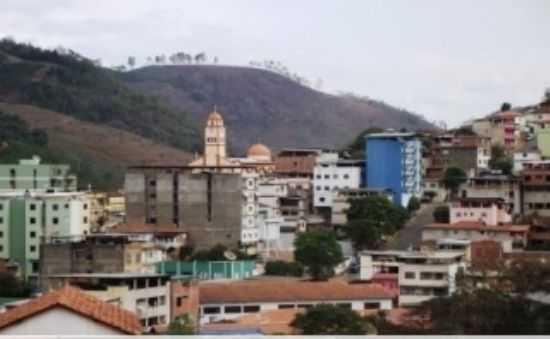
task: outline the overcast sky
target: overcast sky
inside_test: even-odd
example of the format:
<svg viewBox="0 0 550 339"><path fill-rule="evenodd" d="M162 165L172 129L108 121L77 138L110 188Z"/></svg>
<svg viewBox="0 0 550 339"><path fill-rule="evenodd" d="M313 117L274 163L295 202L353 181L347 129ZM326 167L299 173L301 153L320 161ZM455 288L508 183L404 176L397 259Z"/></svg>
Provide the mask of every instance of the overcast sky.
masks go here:
<svg viewBox="0 0 550 339"><path fill-rule="evenodd" d="M258 0L226 1L156 0L2 0L0 6L0 36L8 36L45 47L65 46L91 58L100 58L105 65L123 64L129 55L135 55L141 63L150 55L183 51L194 54L203 51L210 57L217 56L222 64L246 65L251 60L273 59L281 61L292 70L315 82L320 77L323 82L323 90L329 92L350 91L421 113L430 120L443 119L453 126L471 118L482 116L495 109L505 100L517 105L536 103L541 99L544 89L550 85L550 0L423 1L313 0Z"/></svg>

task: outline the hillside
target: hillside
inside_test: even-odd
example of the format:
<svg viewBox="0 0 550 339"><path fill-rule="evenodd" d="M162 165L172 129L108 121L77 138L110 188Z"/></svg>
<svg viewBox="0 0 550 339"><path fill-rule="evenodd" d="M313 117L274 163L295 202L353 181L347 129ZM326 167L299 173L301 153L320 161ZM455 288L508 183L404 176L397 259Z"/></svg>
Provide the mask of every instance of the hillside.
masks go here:
<svg viewBox="0 0 550 339"><path fill-rule="evenodd" d="M0 41L0 102L32 105L68 115L78 119L105 125L132 132L159 142L175 146L185 150L199 150L201 140L199 130L193 119L181 110L168 107L157 98L136 92L117 79L116 72L98 67L90 61L74 52L70 51L63 53L38 48L4 39Z"/></svg>
<svg viewBox="0 0 550 339"><path fill-rule="evenodd" d="M234 152L243 153L248 145L259 141L277 149L288 146L313 147L340 147L350 142L352 138L366 128L371 126L416 129L434 128L431 124L414 114L390 106L380 102L349 96L334 96L310 89L273 72L254 68L207 65L180 65L178 66L151 66L124 73L119 73L119 77L129 85L145 94L158 96L166 99L171 106L191 113L194 118L203 122L215 104L223 115L226 123L229 127L229 143Z"/></svg>
<svg viewBox="0 0 550 339"><path fill-rule="evenodd" d="M20 138L13 140L7 140L7 146L0 153L0 162L13 162L22 157L30 157L36 152L46 160L53 161L68 162L79 175L82 187L92 184L96 187L110 189L121 186L123 173L126 166L158 163L180 165L187 163L191 159L190 154L178 149L163 145L135 134L120 129L79 120L63 114L27 105L19 105L0 103L0 111L9 116L13 115L25 122L29 129L43 131L47 136L47 145L36 145Z"/></svg>

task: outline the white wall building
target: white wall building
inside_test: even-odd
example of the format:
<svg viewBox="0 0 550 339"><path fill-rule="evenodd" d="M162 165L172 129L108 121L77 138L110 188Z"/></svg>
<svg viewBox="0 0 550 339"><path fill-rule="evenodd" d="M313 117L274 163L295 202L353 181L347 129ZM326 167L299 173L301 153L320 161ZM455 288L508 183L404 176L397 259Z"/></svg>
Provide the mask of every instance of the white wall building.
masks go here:
<svg viewBox="0 0 550 339"><path fill-rule="evenodd" d="M333 192L339 189L355 189L360 187L361 181L361 165L365 162L359 161L352 161L340 160L336 152L332 153L323 153L317 158L317 162L314 168L313 187L314 185L314 207L332 207Z"/></svg>
<svg viewBox="0 0 550 339"><path fill-rule="evenodd" d="M524 164L526 163L533 162L540 162L541 158L540 153L537 151L531 151L527 152L517 152L513 154L513 172L516 174L520 173L524 168Z"/></svg>

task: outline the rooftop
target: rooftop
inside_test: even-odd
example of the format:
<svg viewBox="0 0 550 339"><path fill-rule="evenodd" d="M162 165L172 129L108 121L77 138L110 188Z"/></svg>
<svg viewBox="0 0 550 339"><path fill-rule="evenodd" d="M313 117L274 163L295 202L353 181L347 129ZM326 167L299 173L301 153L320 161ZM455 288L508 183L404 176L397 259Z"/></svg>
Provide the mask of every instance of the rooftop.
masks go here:
<svg viewBox="0 0 550 339"><path fill-rule="evenodd" d="M437 223L425 225L423 229L432 229L455 230L476 230L483 231L506 232L528 232L530 227L529 225L522 225L508 224L496 226L489 226L479 222L460 222L452 224Z"/></svg>
<svg viewBox="0 0 550 339"><path fill-rule="evenodd" d="M57 307L61 307L98 322L118 330L126 334L139 334L143 332L139 320L135 314L114 305L106 303L73 287L66 286L54 292L48 293L10 310L4 313L0 313L0 329L8 327L50 309ZM64 324L56 324L60 327Z"/></svg>
<svg viewBox="0 0 550 339"><path fill-rule="evenodd" d="M51 274L47 277L54 278L96 278L119 279L142 278L154 278L167 277L169 276L164 274L150 273L128 272L123 272L119 273L71 273Z"/></svg>
<svg viewBox="0 0 550 339"><path fill-rule="evenodd" d="M375 133L366 135L365 138L407 138L416 137L417 135L416 133L408 132L384 132L382 133Z"/></svg>
<svg viewBox="0 0 550 339"><path fill-rule="evenodd" d="M392 293L388 291L382 286L377 284L359 285L348 284L347 282L339 280L323 281L325 282L302 281L290 279L272 279L268 280L254 280L219 282L204 282L199 285L200 291L200 304L230 303L274 302L321 301L354 300L372 299L392 299Z"/></svg>

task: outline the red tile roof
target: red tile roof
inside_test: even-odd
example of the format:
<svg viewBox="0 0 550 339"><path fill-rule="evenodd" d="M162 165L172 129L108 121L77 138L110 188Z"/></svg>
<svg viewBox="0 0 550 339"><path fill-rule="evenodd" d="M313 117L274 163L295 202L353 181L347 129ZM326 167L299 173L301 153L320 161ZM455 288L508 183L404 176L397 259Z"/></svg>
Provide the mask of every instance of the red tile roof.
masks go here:
<svg viewBox="0 0 550 339"><path fill-rule="evenodd" d="M285 302L318 301L357 300L370 299L391 299L393 294L380 285L376 284L352 284L339 280L334 280L322 282L304 281L285 279L286 280L275 279L273 280L256 280L212 283L208 282L199 285L200 291L200 304L254 302Z"/></svg>
<svg viewBox="0 0 550 339"><path fill-rule="evenodd" d="M423 229L431 229L454 230L478 230L483 231L506 232L528 232L530 227L529 225L517 225L509 224L497 226L489 226L482 223L476 222L459 222L452 224L447 224L437 223L425 225Z"/></svg>
<svg viewBox="0 0 550 339"><path fill-rule="evenodd" d="M69 310L118 330L126 334L142 334L142 328L138 318L135 314L131 312L114 305L106 303L73 287L66 286L61 289L41 296L4 313L0 313L0 329L7 327L31 317L35 315L55 307L62 307Z"/></svg>

